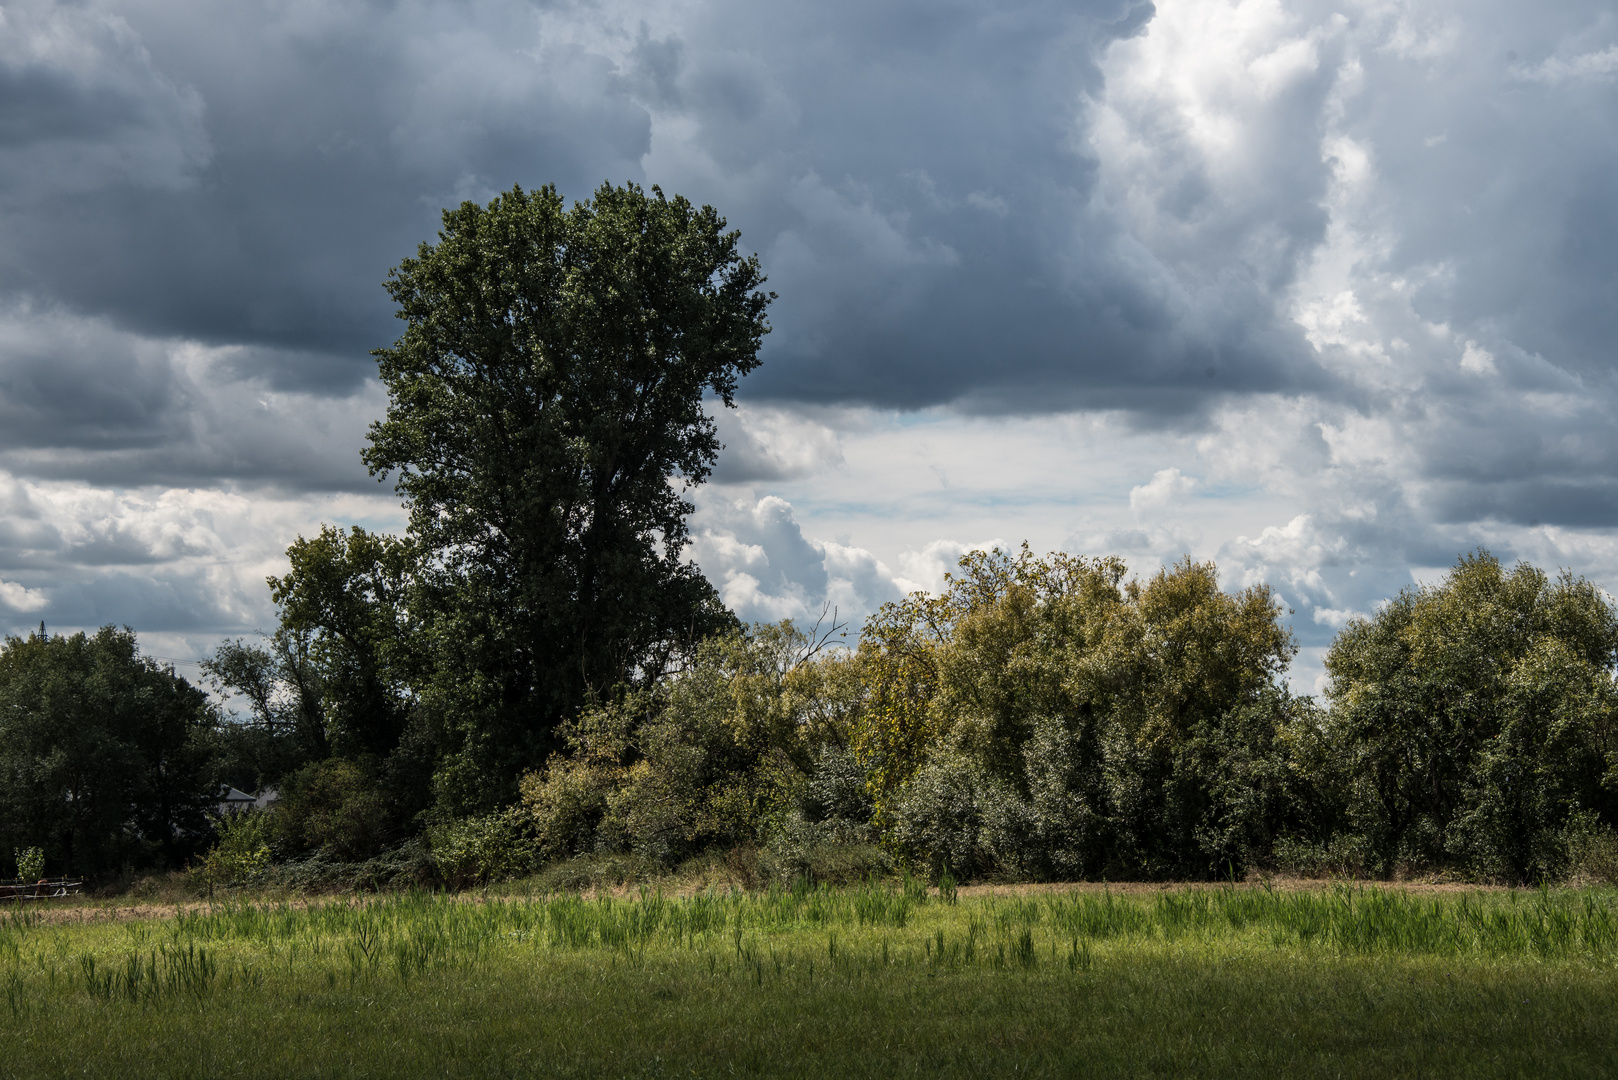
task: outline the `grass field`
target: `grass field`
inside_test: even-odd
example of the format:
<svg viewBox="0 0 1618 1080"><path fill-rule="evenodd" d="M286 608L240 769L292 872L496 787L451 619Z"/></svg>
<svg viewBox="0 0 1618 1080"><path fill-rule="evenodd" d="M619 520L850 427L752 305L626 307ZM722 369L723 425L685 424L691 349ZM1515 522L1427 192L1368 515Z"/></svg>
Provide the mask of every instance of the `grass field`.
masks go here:
<svg viewBox="0 0 1618 1080"><path fill-rule="evenodd" d="M1426 895L1352 886L1284 891L1241 886L1122 894L1090 890L946 901L916 886L874 886L615 898L404 895L300 904L226 903L155 919L53 920L36 911L0 915L0 1071L13 1076L811 1076L1152 1075L1175 1076L1614 1076L1618 1065L1618 893L1602 890Z"/></svg>

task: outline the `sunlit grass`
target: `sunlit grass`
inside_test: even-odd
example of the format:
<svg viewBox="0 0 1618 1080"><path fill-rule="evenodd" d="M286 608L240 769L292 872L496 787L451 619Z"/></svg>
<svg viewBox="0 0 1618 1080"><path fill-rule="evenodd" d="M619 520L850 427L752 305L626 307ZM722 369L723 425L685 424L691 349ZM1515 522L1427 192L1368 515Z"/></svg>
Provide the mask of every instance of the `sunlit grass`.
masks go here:
<svg viewBox="0 0 1618 1080"><path fill-rule="evenodd" d="M980 1074L1016 1070L1039 1074L1604 1075L1613 1067L1618 999L1618 898L1609 890L1431 896L1368 887L1280 891L1243 887L1177 890L1147 896L1076 892L944 902L917 887L871 886L588 898L572 895L481 898L420 893L310 903L225 903L164 919L53 925L26 911L0 919L0 1070L15 1075L151 1074L185 1076L398 1075Z"/></svg>

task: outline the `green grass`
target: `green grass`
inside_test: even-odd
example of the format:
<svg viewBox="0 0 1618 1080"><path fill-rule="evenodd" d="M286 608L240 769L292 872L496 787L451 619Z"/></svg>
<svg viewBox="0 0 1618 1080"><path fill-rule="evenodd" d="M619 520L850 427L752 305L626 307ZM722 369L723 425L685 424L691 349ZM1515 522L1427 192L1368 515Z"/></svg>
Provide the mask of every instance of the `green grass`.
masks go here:
<svg viewBox="0 0 1618 1080"><path fill-rule="evenodd" d="M917 887L867 887L590 900L574 896L478 898L417 894L309 905L233 903L150 921L51 924L29 913L0 918L0 1071L8 1075L315 1076L910 1076L969 1075L1606 1076L1618 1071L1618 895L1605 890L1425 897L1373 887L1283 891L1238 887L1128 895L1082 892L941 902Z"/></svg>

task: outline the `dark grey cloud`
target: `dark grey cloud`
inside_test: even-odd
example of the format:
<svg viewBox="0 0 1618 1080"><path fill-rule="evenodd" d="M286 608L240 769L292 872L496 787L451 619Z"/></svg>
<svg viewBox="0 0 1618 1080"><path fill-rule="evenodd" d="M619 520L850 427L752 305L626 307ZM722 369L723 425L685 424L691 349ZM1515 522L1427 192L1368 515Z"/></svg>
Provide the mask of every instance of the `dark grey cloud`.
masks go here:
<svg viewBox="0 0 1618 1080"><path fill-rule="evenodd" d="M1013 0L827 0L812 4L336 0L318 5L188 0L27 0L0 8L0 477L0 608L8 619L95 620L146 603L166 627L246 625L263 613L231 529L202 521L212 493L356 501L379 490L357 462L366 424L383 406L369 352L398 335L381 283L388 268L434 234L442 206L548 181L579 197L604 180L654 182L725 211L780 291L763 368L744 383L747 423L725 419L718 483L779 485L841 467L839 412L849 406L1011 416L1068 411L1123 412L1132 439L1197 431L1227 472L1296 502L1294 518L1220 548L1238 575L1271 574L1306 611L1312 642L1409 576L1482 542L1537 556L1586 553L1618 526L1618 355L1618 24L1606 4L1369 0ZM758 614L814 608L814 595L891 598L897 577L854 543L822 541L764 489L704 503L698 546L739 606ZM1171 523L1117 520L1091 537L1155 558L1188 541ZM277 516L254 559L325 510Z"/></svg>
<svg viewBox="0 0 1618 1080"><path fill-rule="evenodd" d="M16 307L0 314L0 467L18 475L120 486L163 485L187 487L200 481L260 484L305 491L376 489L358 459L365 423L383 410L383 396L374 381L334 393L321 383L296 378L307 357L251 347L210 348L189 342L143 338L109 322L62 311Z"/></svg>
<svg viewBox="0 0 1618 1080"><path fill-rule="evenodd" d="M148 337L254 347L253 374L275 385L343 392L375 372L368 353L398 334L380 284L388 268L434 233L440 207L520 183L555 181L580 194L607 176L634 177L649 134L646 113L628 97L607 60L541 40L530 5L333 5L307 9L257 3L225 6L183 2L151 5L18 6L7 28L35 46L0 54L0 78L28 90L29 100L10 100L0 125L0 175L30 177L0 193L0 293L33 295ZM147 160L119 163L122 142L144 147Z"/></svg>
<svg viewBox="0 0 1618 1080"><path fill-rule="evenodd" d="M0 294L33 296L138 335L251 349L241 371L275 388L343 394L372 373L368 352L398 332L379 284L388 266L432 234L441 205L551 180L578 196L605 178L660 180L720 205L765 255L782 298L765 368L748 385L753 396L908 407L954 401L978 410L1120 407L1182 413L1212 395L1314 385L1297 331L1259 318L1265 291L1233 278L1191 293L1154 268L1131 265L1138 253L1118 223L1092 205L1097 161L1087 141L1085 103L1104 89L1097 61L1110 42L1141 32L1154 10L1142 0L931 4L907 1L765 7L716 3L689 10L505 3L405 5L345 3L300 9L268 4L19 5L10 25L25 41L68 40L71 49L18 49L0 59L0 76L20 90L6 113L5 168L21 180L0 195ZM681 157L661 175L653 132L683 133ZM1302 241L1319 232L1318 216L1300 223Z"/></svg>
<svg viewBox="0 0 1618 1080"><path fill-rule="evenodd" d="M1225 162L1169 98L1123 93L1105 77L1112 50L1149 29L1157 9L1143 0L757 5L459 4L208 5L179 1L149 5L18 6L10 24L21 40L68 40L71 49L14 49L0 57L0 77L17 90L0 121L10 191L0 192L0 293L34 296L145 337L243 348L230 370L276 389L342 395L372 374L368 352L397 333L379 283L387 267L432 233L442 204L551 180L578 196L606 177L655 180L721 206L765 257L780 300L764 367L746 386L755 399L909 407L949 404L968 411L1133 410L1148 423L1256 392L1352 398L1363 389L1321 364L1286 307L1301 267L1327 236L1335 161L1320 137L1328 125L1372 148L1387 187L1392 263L1446 268L1413 285L1413 308L1431 320L1479 326L1579 371L1607 366L1618 258L1611 243L1610 138L1578 138L1603 117L1612 81L1557 73L1555 56L1603 46L1594 6L1568 2L1543 21L1500 7L1501 27L1439 10L1431 27L1392 28L1383 9L1351 7L1342 17L1301 1L1247 79L1260 84ZM1232 24L1253 13L1213 3Z"/></svg>
<svg viewBox="0 0 1618 1080"><path fill-rule="evenodd" d="M39 319L24 315L9 320L4 351L0 356L0 451L20 448L96 450L164 446L181 437L188 420L190 401L164 356L143 355L133 338L83 320Z"/></svg>
<svg viewBox="0 0 1618 1080"><path fill-rule="evenodd" d="M749 382L748 393L772 398L907 408L949 403L978 412L1118 408L1183 414L1211 397L1254 390L1307 389L1321 381L1297 328L1275 325L1266 286L1241 266L1205 282L1177 280L1097 202L1097 154L1089 139L1087 103L1104 92L1098 61L1111 43L1139 33L1153 14L1149 4L827 5L785 8L742 20L729 5L716 5L680 54L679 70L669 112L694 124L688 152L717 167L769 180L718 185L741 196L741 220L760 225L773 284L782 292L766 367ZM748 84L759 118L734 116L703 97L704 87ZM1299 212L1297 247L1318 236L1325 222L1317 206ZM1311 162L1317 194L1328 175L1315 153Z"/></svg>

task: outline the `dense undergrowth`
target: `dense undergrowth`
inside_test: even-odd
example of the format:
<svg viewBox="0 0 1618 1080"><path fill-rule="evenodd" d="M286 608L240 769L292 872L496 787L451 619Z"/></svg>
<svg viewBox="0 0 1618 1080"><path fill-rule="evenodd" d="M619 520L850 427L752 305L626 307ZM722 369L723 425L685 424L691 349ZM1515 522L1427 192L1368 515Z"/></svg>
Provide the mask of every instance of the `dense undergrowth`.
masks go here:
<svg viewBox="0 0 1618 1080"><path fill-rule="evenodd" d="M147 1075L468 1075L969 1074L1013 1064L1030 1074L1136 1073L1237 1075L1281 1068L1294 1075L1438 1073L1600 1075L1611 1063L1618 985L1618 894L1606 889L1424 894L1356 885L1304 890L1237 886L1130 893L1096 890L966 898L907 879L838 889L810 885L665 896L651 889L624 896L405 893L304 903L226 902L145 920L65 923L23 910L0 921L0 1069L19 1075L107 1075L137 1067Z"/></svg>

